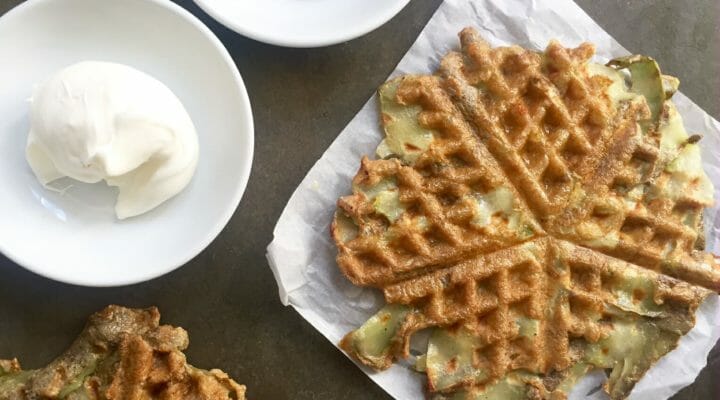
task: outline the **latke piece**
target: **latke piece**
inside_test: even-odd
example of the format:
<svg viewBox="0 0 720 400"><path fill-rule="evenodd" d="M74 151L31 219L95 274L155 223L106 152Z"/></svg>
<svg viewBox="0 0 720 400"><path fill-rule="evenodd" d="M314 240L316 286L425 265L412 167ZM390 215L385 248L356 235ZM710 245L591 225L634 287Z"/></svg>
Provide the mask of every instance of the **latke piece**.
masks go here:
<svg viewBox="0 0 720 400"><path fill-rule="evenodd" d="M7 400L45 399L88 400L145 400L156 399L177 400L194 399L198 400L245 399L245 386L239 385L225 373L217 369L208 371L196 368L188 364L182 351L186 349L189 343L187 332L182 328L159 324L160 316L157 308L131 309L112 305L91 316L84 330L65 353L44 368L24 371L16 360L0 360L0 399Z"/></svg>

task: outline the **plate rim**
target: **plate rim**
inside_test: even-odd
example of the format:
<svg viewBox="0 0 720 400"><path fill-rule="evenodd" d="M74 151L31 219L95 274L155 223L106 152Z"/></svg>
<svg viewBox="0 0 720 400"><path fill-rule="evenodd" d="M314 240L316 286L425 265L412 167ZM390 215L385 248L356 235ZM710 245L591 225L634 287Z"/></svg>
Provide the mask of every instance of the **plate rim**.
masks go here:
<svg viewBox="0 0 720 400"><path fill-rule="evenodd" d="M240 175L238 183L232 197L224 211L213 226L205 233L204 238L177 258L169 258L162 268L158 268L150 273L139 274L133 277L99 280L65 275L61 272L48 268L40 267L18 256L0 241L0 253L19 266L35 274L58 282L87 287L115 287L126 286L149 281L165 275L185 265L209 246L220 234L227 225L238 208L247 187L253 164L255 140L254 121L250 99L246 87L238 68L227 49L219 39L200 19L184 8L168 0L136 0L140 2L150 3L174 14L190 24L209 41L229 69L230 74L239 96L242 110L248 115L242 124L247 136L248 146L243 150L244 154L240 163L243 170ZM28 0L21 3L0 16L0 25L19 14L42 4L61 0Z"/></svg>
<svg viewBox="0 0 720 400"><path fill-rule="evenodd" d="M294 48L315 48L324 47L346 42L355 39L371 32L382 26L393 18L409 4L411 0L395 0L391 7L370 22L363 25L358 28L350 29L342 34L321 39L299 39L280 36L265 32L248 29L232 19L221 14L205 0L193 0L193 2L212 18L227 28L237 33L254 40L265 43L278 46Z"/></svg>

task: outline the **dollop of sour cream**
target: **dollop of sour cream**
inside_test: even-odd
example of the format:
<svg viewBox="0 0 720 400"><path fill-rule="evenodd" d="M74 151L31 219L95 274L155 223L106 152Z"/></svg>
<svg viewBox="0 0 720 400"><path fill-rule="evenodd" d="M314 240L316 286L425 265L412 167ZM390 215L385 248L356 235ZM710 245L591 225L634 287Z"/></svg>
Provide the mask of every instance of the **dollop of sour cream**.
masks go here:
<svg viewBox="0 0 720 400"><path fill-rule="evenodd" d="M199 151L197 134L191 119L181 102L169 88L156 79L134 68L116 63L85 61L64 68L35 90L32 98L30 119L31 125L26 148L26 158L38 180L44 185L65 176L87 183L94 183L104 180L111 186L116 186L119 191L115 209L118 218L123 219L147 212L182 191L189 183L196 169Z"/></svg>

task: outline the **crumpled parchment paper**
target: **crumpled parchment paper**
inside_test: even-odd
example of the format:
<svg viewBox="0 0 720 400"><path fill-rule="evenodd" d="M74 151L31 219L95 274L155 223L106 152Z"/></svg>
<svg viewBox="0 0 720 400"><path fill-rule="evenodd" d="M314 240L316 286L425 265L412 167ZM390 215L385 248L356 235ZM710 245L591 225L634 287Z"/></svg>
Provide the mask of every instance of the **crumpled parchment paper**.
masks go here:
<svg viewBox="0 0 720 400"><path fill-rule="evenodd" d="M358 327L384 303L377 290L356 288L341 273L335 262L336 250L329 234L329 227L338 197L350 193L350 183L359 166L361 155L372 155L381 138L377 99L373 96L350 122L309 172L291 197L275 228L273 241L268 248L267 258L278 283L281 301L292 306L334 345L348 332ZM574 46L584 41L594 42L597 50L596 60L603 63L611 58L627 54L626 50L602 29L571 0L538 1L526 0L445 0L391 76L409 73L429 73L438 67L440 58L450 50L458 47L457 33L466 26L474 26L493 46L515 44L540 50L554 37L566 46ZM699 308L696 326L681 340L678 347L657 363L637 385L630 398L654 400L667 398L693 381L706 362L707 355L720 336L720 303L714 294ZM715 184L715 197L719 198L720 174L720 124L681 93L677 93L673 98L689 132L704 134L701 144L705 169ZM390 394L398 399L419 399L424 397L424 376L403 365L396 365L380 374L361 366L368 376ZM607 395L595 389L605 380L603 372L597 372L582 379L570 395L571 399L606 399ZM708 249L717 251L720 240L720 222L717 205L705 214Z"/></svg>

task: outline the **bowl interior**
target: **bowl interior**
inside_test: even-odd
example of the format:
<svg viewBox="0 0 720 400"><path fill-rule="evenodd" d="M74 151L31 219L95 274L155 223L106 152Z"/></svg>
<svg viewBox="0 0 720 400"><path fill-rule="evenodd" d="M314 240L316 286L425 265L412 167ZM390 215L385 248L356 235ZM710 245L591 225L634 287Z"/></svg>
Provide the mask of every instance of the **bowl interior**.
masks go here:
<svg viewBox="0 0 720 400"><path fill-rule="evenodd" d="M246 184L252 163L253 131L250 104L238 72L224 48L208 29L188 13L168 1L148 0L31 0L0 18L0 109L0 203L0 252L36 273L61 281L83 285L102 286L129 284L153 278L180 266L201 251L219 233L236 208ZM103 183L90 185L66 179L53 183L54 190L43 188L36 180L25 159L24 151L29 125L29 99L34 85L42 82L60 68L83 60L96 60L123 63L139 69L161 80L180 98L195 124L200 144L200 158L194 178L184 191L149 213L123 221L116 220L114 214L115 191Z"/></svg>
<svg viewBox="0 0 720 400"><path fill-rule="evenodd" d="M260 41L284 46L299 47L318 47L343 42L360 36L378 27L389 20L407 4L409 0L277 0L251 1L224 0L195 0L204 10L225 25L242 34Z"/></svg>

